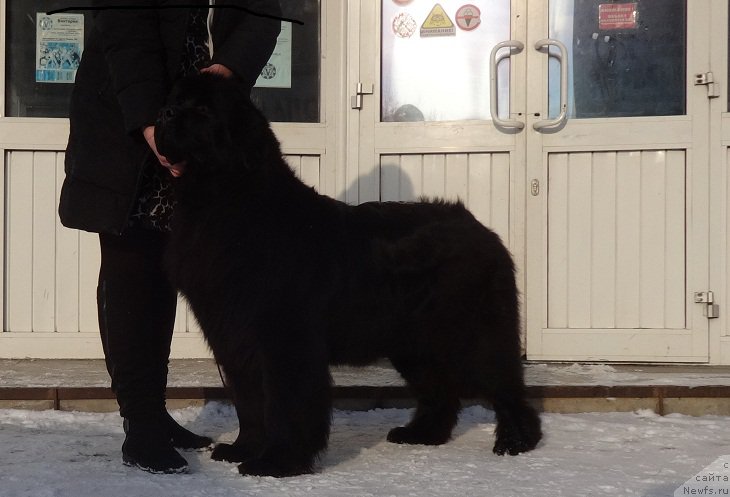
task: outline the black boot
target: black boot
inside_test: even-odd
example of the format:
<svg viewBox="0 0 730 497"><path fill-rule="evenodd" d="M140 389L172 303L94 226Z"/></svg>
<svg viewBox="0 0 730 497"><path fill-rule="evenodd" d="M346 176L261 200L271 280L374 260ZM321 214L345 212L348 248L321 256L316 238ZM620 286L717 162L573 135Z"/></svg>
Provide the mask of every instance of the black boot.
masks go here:
<svg viewBox="0 0 730 497"><path fill-rule="evenodd" d="M122 446L123 464L135 467L151 473L161 474L184 473L188 471L187 461L174 449L171 441L167 434L167 429L159 421L141 420L130 420L125 418L123 426L126 436Z"/></svg>
<svg viewBox="0 0 730 497"><path fill-rule="evenodd" d="M166 426L173 446L180 449L203 449L211 446L213 442L212 438L206 436L198 435L188 430L177 423L166 411L163 416L163 422Z"/></svg>

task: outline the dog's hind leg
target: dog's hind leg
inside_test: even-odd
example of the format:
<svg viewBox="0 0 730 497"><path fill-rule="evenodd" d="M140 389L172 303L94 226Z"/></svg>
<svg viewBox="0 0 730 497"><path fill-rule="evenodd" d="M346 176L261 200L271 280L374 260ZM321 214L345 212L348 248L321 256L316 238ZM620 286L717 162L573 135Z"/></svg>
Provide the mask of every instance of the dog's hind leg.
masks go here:
<svg viewBox="0 0 730 497"><path fill-rule="evenodd" d="M537 412L528 402L526 398L521 362L518 356L513 359L503 357L499 359L493 356L482 362L482 366L475 369L470 376L476 387L475 392L485 396L487 400L491 402L497 418L497 425L495 431L496 438L493 450L495 454L502 455L506 454L514 455L534 449L542 437L540 417Z"/></svg>
<svg viewBox="0 0 730 497"><path fill-rule="evenodd" d="M408 383L417 398L417 408L411 420L406 426L394 428L388 433L387 440L394 443L409 444L439 445L445 443L450 439L452 431L457 422L460 409L460 403L457 389L451 387L451 383L430 365L407 359L391 358L393 365Z"/></svg>
<svg viewBox="0 0 730 497"><path fill-rule="evenodd" d="M500 393L493 398L493 405L497 419L497 426L495 431L496 439L493 452L499 455L509 454L514 455L534 449L542 437L541 426L539 416L533 407L529 405L524 397Z"/></svg>
<svg viewBox="0 0 730 497"><path fill-rule="evenodd" d="M514 455L535 449L542 436L540 419L537 412L527 401L521 356L518 296L512 271L502 271L493 274L491 279L484 279L491 285L485 289L482 301L477 301L473 307L479 311L472 316L469 326L479 338L468 351L462 362L465 373L463 383L477 387L467 393L485 396L492 404L497 418L496 437L493 452L499 455L507 454Z"/></svg>

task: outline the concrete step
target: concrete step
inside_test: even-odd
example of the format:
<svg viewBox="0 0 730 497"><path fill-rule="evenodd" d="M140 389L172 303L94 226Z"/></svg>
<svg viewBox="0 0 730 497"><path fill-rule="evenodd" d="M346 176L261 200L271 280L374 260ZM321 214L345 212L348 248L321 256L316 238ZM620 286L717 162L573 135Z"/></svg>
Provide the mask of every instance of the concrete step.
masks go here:
<svg viewBox="0 0 730 497"><path fill-rule="evenodd" d="M628 365L527 363L525 371L529 399L542 411L566 413L651 410L663 415L677 413L692 415L730 415L730 368L686 365ZM77 410L82 411L113 411L117 408L103 361L97 360L0 360L0 408ZM397 372L386 361L366 368L339 367L332 369L334 403L337 408L355 410L394 407L411 407L415 405L413 398ZM227 401L228 397L214 362L210 360L173 360L170 365L167 396L170 409L199 405L209 401ZM482 402L474 399L464 399L465 406Z"/></svg>

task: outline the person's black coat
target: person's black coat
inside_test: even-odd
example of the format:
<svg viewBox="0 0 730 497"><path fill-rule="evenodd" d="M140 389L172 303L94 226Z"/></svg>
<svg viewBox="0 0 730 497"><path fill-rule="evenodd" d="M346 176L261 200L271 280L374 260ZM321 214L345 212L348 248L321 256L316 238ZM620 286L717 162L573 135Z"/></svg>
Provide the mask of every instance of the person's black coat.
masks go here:
<svg viewBox="0 0 730 497"><path fill-rule="evenodd" d="M61 193L59 213L63 225L92 232L121 233L125 228L134 205L142 167L152 152L143 137L141 128L153 124L179 69L184 47L184 39L190 13L188 7L171 9L101 10L95 13L94 26L88 40L77 75L70 106L70 133L65 159L65 178ZM252 15L238 9L216 9L211 28L214 52L212 62L225 65L247 86L252 87L272 52L280 29L280 22ZM280 15L278 0L217 0L216 5L229 4L272 15ZM178 0L136 0L135 5L163 7L183 3ZM95 0L94 7L120 5L116 0ZM197 0L204 7L208 2Z"/></svg>

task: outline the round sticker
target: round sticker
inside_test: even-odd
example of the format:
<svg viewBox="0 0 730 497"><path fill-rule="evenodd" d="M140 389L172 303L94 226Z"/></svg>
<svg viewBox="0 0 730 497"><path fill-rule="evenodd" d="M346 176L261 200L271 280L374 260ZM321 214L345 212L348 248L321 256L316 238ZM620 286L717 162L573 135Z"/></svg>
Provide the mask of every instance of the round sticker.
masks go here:
<svg viewBox="0 0 730 497"><path fill-rule="evenodd" d="M276 66L270 63L267 63L265 67L263 69L260 75L263 79L269 80L275 78L277 70L276 71Z"/></svg>
<svg viewBox="0 0 730 497"><path fill-rule="evenodd" d="M395 3L399 5L405 5L409 4L412 0L393 0L394 2Z"/></svg>
<svg viewBox="0 0 730 497"><path fill-rule="evenodd" d="M413 35L417 28L417 23L411 15L407 13L399 13L394 19L392 23L392 28L395 35L401 38L409 38Z"/></svg>
<svg viewBox="0 0 730 497"><path fill-rule="evenodd" d="M456 23L461 30L470 31L476 29L481 23L480 15L481 15L479 8L472 4L468 4L458 8L456 15Z"/></svg>

